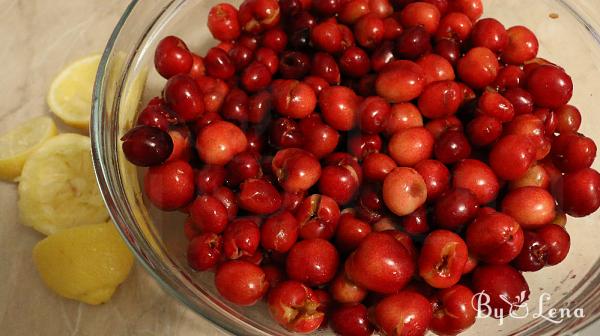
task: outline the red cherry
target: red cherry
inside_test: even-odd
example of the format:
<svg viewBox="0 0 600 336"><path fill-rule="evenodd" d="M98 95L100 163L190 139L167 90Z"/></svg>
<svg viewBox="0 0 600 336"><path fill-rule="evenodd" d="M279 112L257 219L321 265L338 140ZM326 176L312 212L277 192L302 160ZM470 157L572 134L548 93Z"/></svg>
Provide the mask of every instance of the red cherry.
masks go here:
<svg viewBox="0 0 600 336"><path fill-rule="evenodd" d="M189 208L189 212L195 227L202 232L221 233L225 228L228 222L228 216L227 209L219 199L209 195L203 195L196 198Z"/></svg>
<svg viewBox="0 0 600 336"><path fill-rule="evenodd" d="M215 277L215 282L218 292L226 299L238 305L247 306L252 305L265 295L269 287L269 285L265 278L265 274L261 268L255 265L245 261L239 261L228 261L220 265L217 270Z"/></svg>
<svg viewBox="0 0 600 336"><path fill-rule="evenodd" d="M200 117L204 113L205 109L202 95L200 90L194 79L187 75L179 74L169 78L164 89L164 98L166 102L180 118L186 121L192 121Z"/></svg>
<svg viewBox="0 0 600 336"><path fill-rule="evenodd" d="M310 333L318 328L324 319L325 314L320 309L321 304L316 296L315 292L301 283L296 281L284 281L271 290L268 297L268 306L271 316L281 325L287 329L294 332Z"/></svg>
<svg viewBox="0 0 600 336"><path fill-rule="evenodd" d="M473 325L475 321L477 313L472 304L474 294L468 287L461 285L456 285L449 288L443 289L437 292L430 300L433 310L433 315L430 325L430 329L437 334L444 335L458 334Z"/></svg>
<svg viewBox="0 0 600 336"><path fill-rule="evenodd" d="M182 207L191 202L194 195L194 174L191 166L186 161L172 161L161 165L149 168L144 178L144 190L152 203L159 208L163 210L174 210Z"/></svg>
<svg viewBox="0 0 600 336"><path fill-rule="evenodd" d="M331 314L331 326L333 331L341 335L364 336L370 336L373 331L373 327L369 321L367 308L361 304L347 304L335 308Z"/></svg>
<svg viewBox="0 0 600 336"><path fill-rule="evenodd" d="M424 335L430 324L432 317L432 308L428 300L422 295L416 292L406 290L389 296L380 301L375 307L374 311L375 321L379 328L388 335L398 334L400 330L402 334L411 335Z"/></svg>
<svg viewBox="0 0 600 336"><path fill-rule="evenodd" d="M288 255L286 261L286 271L289 277L293 280L300 281L310 286L317 286L325 284L331 281L335 275L339 262L338 252L332 244L325 240L316 238L304 240L297 243L293 246Z"/></svg>
<svg viewBox="0 0 600 336"><path fill-rule="evenodd" d="M466 240L469 251L482 261L493 264L506 264L515 258L520 252L523 246L524 239L523 232L519 224L511 217L502 213L493 213L479 216L467 227Z"/></svg>
<svg viewBox="0 0 600 336"><path fill-rule="evenodd" d="M173 36L167 36L161 40L157 46L154 57L154 63L157 70L161 76L168 79L179 74L187 74L192 69L193 61L193 57L185 43L177 37Z"/></svg>
<svg viewBox="0 0 600 336"><path fill-rule="evenodd" d="M483 265L476 268L472 277L472 289L476 294L486 292L490 300L485 306L481 305L483 309L482 313L497 318L508 315L513 307L520 305L528 299L530 293L528 284L523 276L517 270L510 266L506 265Z"/></svg>
<svg viewBox="0 0 600 336"><path fill-rule="evenodd" d="M239 36L241 31L238 19L238 10L233 6L226 3L221 3L211 8L208 15L207 25L212 35L217 39L223 41L229 41L237 39Z"/></svg>
<svg viewBox="0 0 600 336"><path fill-rule="evenodd" d="M187 256L188 263L193 270L204 271L213 268L221 258L223 242L221 237L214 233L202 233L193 238L188 245Z"/></svg>
<svg viewBox="0 0 600 336"><path fill-rule="evenodd" d="M418 261L419 275L431 286L435 288L448 288L458 283L462 275L464 267L468 257L467 246L460 236L450 231L444 230L436 230L428 234L424 241Z"/></svg>
<svg viewBox="0 0 600 336"><path fill-rule="evenodd" d="M362 241L354 253L346 259L345 266L345 271L349 278L356 284L369 290L381 293L393 293L404 287L413 275L415 270L415 264L405 248L395 239L390 235L383 233L371 233Z"/></svg>

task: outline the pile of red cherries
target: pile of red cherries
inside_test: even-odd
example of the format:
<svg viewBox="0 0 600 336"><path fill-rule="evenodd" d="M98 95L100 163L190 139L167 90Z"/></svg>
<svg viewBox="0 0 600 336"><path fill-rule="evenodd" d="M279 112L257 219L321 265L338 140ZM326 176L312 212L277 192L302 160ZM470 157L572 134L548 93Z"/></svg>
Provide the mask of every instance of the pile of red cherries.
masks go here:
<svg viewBox="0 0 600 336"><path fill-rule="evenodd" d="M214 6L208 14L208 29L219 42L203 56L191 52L182 40L171 35L162 39L155 50L155 69L167 80L161 97L153 98L140 113L136 125L123 136L123 151L130 162L147 168L143 186L148 199L159 209L182 211L190 215L182 228L189 239L188 262L196 271L214 271L217 291L229 302L247 307L264 298L274 320L290 331L307 333L328 325L340 335L370 335L375 329L387 335L420 335L429 330L441 335L455 335L475 323L474 293L487 292L495 317L506 315L530 294L523 273L560 263L569 252L570 238L565 228L566 216L584 217L600 207L600 174L590 167L597 153L594 141L578 132L582 118L577 108L569 104L574 84L563 68L537 56L539 40L524 26L505 27L493 18L482 19L482 0L245 0L238 9L225 3Z"/></svg>

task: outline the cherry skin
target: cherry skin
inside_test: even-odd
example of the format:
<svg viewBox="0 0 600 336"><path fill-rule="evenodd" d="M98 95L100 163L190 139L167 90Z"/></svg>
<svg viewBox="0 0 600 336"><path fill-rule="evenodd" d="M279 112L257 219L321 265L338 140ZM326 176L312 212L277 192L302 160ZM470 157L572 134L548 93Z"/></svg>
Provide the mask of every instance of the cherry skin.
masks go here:
<svg viewBox="0 0 600 336"><path fill-rule="evenodd" d="M196 198L189 208L190 215L195 228L202 232L221 233L225 228L228 222L228 215L227 210L221 201L213 196L207 195L203 195Z"/></svg>
<svg viewBox="0 0 600 336"><path fill-rule="evenodd" d="M433 119L449 116L455 114L463 101L463 92L459 85L453 81L450 80L446 81L440 81L427 85L418 100L418 106L423 116Z"/></svg>
<svg viewBox="0 0 600 336"><path fill-rule="evenodd" d="M473 273L472 280L472 288L474 293L480 293L484 291L488 294L490 299L488 305L494 311L490 311L484 306L486 310L482 312L496 318L508 315L512 307L518 306L528 299L530 293L528 284L520 272L508 265L483 265L476 268Z"/></svg>
<svg viewBox="0 0 600 336"><path fill-rule="evenodd" d="M293 118L304 118L314 111L317 101L314 90L307 84L294 80L275 80L272 85L272 89L273 105L276 111L285 116Z"/></svg>
<svg viewBox="0 0 600 336"><path fill-rule="evenodd" d="M390 135L394 134L398 130L407 128L423 126L423 121L422 116L420 112L414 104L410 103L403 103L399 104L392 104L390 112L390 116L388 120L386 129L385 131L386 135Z"/></svg>
<svg viewBox="0 0 600 336"><path fill-rule="evenodd" d="M328 53L333 54L342 51L342 34L336 23L332 21L325 21L315 25L311 31L311 40L313 44L317 49L322 50Z"/></svg>
<svg viewBox="0 0 600 336"><path fill-rule="evenodd" d="M518 256L523 246L524 238L523 231L518 223L511 217L502 213L492 213L483 216L479 216L467 227L466 238L466 243L469 248L469 252L481 260L491 264L506 264Z"/></svg>
<svg viewBox="0 0 600 336"><path fill-rule="evenodd" d="M414 62L408 61L395 61L385 66L378 75L375 83L375 87L377 94L391 102L396 103L407 102L418 97L424 89L425 81L425 75L422 68Z"/></svg>
<svg viewBox="0 0 600 336"><path fill-rule="evenodd" d="M194 196L194 174L192 168L187 162L179 160L170 162L157 166L150 167L144 177L144 190L150 201L157 207L163 210L174 210L182 207L191 202Z"/></svg>
<svg viewBox="0 0 600 336"><path fill-rule="evenodd" d="M435 204L434 211L435 222L438 227L450 230L454 230L458 229L463 225L471 221L476 216L479 202L475 194L473 194L470 190L462 188L456 188L448 191L441 196Z"/></svg>
<svg viewBox="0 0 600 336"><path fill-rule="evenodd" d="M279 68L279 60L277 52L272 49L265 46L265 42L263 36L263 47L256 50L255 55L255 61L264 65L265 65L271 74L276 74Z"/></svg>
<svg viewBox="0 0 600 336"><path fill-rule="evenodd" d="M332 312L330 324L334 332L341 335L364 336L370 336L373 332L374 328L369 321L367 308L361 304L346 304L335 308Z"/></svg>
<svg viewBox="0 0 600 336"><path fill-rule="evenodd" d="M480 204L486 204L496 199L500 188L500 183L497 178L492 169L482 161L471 159L467 159L461 161L456 164L452 172L453 177L452 184L455 188L464 188L469 190L475 194Z"/></svg>
<svg viewBox="0 0 600 336"><path fill-rule="evenodd" d="M420 207L412 213L403 217L401 222L401 226L404 231L405 232L411 235L418 235L426 233L430 230L429 221L428 222L427 212L425 207Z"/></svg>
<svg viewBox="0 0 600 336"><path fill-rule="evenodd" d="M214 233L202 233L193 238L188 245L187 256L188 263L190 267L197 271L203 271L208 270L216 266L221 256L223 243L222 238Z"/></svg>
<svg viewBox="0 0 600 336"><path fill-rule="evenodd" d="M281 207L282 201L281 196L275 187L268 181L261 179L255 179L251 178L243 182L240 186L240 190L238 194L238 203L241 208L256 214L268 214L273 213Z"/></svg>
<svg viewBox="0 0 600 336"><path fill-rule="evenodd" d="M327 87L331 86L330 85L326 80L320 77L314 76L305 76L303 82L309 85L315 92L317 96Z"/></svg>
<svg viewBox="0 0 600 336"><path fill-rule="evenodd" d="M557 131L560 133L577 132L581 124L581 114L577 107L567 104L555 110L557 121Z"/></svg>
<svg viewBox="0 0 600 336"><path fill-rule="evenodd" d="M335 129L341 131L348 131L355 127L357 121L358 99L357 95L350 88L343 86L333 86L331 87L325 88L319 97L319 107L321 110L322 116L325 122Z"/></svg>
<svg viewBox="0 0 600 336"><path fill-rule="evenodd" d="M202 94L206 113L201 116L196 122L199 127L205 126L211 122L217 120L221 120L220 115L217 113L221 108L225 99L229 92L230 88L227 83L220 79L216 79L206 76L201 76L196 82Z"/></svg>
<svg viewBox="0 0 600 336"><path fill-rule="evenodd" d="M450 172L444 164L436 160L424 160L415 165L414 169L422 176L427 188L427 200L432 201L437 199L448 189L450 181Z"/></svg>
<svg viewBox="0 0 600 336"><path fill-rule="evenodd" d="M340 216L340 211L336 201L327 196L316 194L307 197L299 204L296 210L295 216L300 226L300 236L304 239L318 238L329 239L334 235Z"/></svg>
<svg viewBox="0 0 600 336"><path fill-rule="evenodd" d="M430 325L430 329L434 332L440 335L452 335L457 334L472 326L475 322L477 313L472 304L474 293L467 287L459 284L439 291L430 299L433 309L433 316Z"/></svg>
<svg viewBox="0 0 600 336"><path fill-rule="evenodd" d="M243 181L249 178L257 178L263 175L257 155L251 151L246 151L235 156L227 165L227 174L226 181L227 185L234 187L239 185Z"/></svg>
<svg viewBox="0 0 600 336"><path fill-rule="evenodd" d="M502 211L512 217L525 229L534 229L551 222L556 216L555 205L555 201L553 197L546 189L538 187L533 186L514 189L507 194L502 201Z"/></svg>
<svg viewBox="0 0 600 336"><path fill-rule="evenodd" d="M179 117L185 121L191 121L200 117L204 113L205 108L201 92L196 82L190 76L181 74L170 77L164 88L164 98L166 102Z"/></svg>
<svg viewBox="0 0 600 336"><path fill-rule="evenodd" d="M208 15L207 25L212 35L217 39L223 41L229 41L237 39L241 32L241 30L238 19L238 10L233 6L226 3L221 3L211 8Z"/></svg>
<svg viewBox="0 0 600 336"><path fill-rule="evenodd" d="M122 146L123 152L128 160L132 163L139 166L153 166L158 165L166 161L172 154L174 145L172 140L168 133L158 128L141 125L129 130L121 139L123 141Z"/></svg>
<svg viewBox="0 0 600 336"><path fill-rule="evenodd" d="M332 297L336 302L343 303L359 303L367 296L368 292L364 289L358 286L348 279L346 275L342 272L336 276L330 284L329 287Z"/></svg>
<svg viewBox="0 0 600 336"><path fill-rule="evenodd" d="M300 131L298 123L292 119L288 118L279 118L274 120L270 123L268 140L269 140L270 145L276 148L280 148L301 147L303 140L303 136L301 131Z"/></svg>
<svg viewBox="0 0 600 336"><path fill-rule="evenodd" d="M238 218L227 225L223 234L224 256L229 259L238 259L255 255L259 247L260 233L257 223L254 220L245 218Z"/></svg>
<svg viewBox="0 0 600 336"><path fill-rule="evenodd" d="M239 7L239 12L238 16L240 25L244 31L254 34L257 34L274 27L277 26L280 20L280 8L278 2L274 0L245 0Z"/></svg>
<svg viewBox="0 0 600 336"><path fill-rule="evenodd" d="M455 65L458 60L462 55L459 44L453 39L449 39L445 38L437 41L434 46L434 52L442 57L447 60L450 64Z"/></svg>
<svg viewBox="0 0 600 336"><path fill-rule="evenodd" d="M244 88L249 92L257 92L264 89L268 86L271 81L272 72L266 65L257 61L252 63L247 67L243 71L241 75L241 82Z"/></svg>
<svg viewBox="0 0 600 336"><path fill-rule="evenodd" d="M358 19L354 26L354 35L356 39L357 44L364 48L371 49L380 44L384 37L385 32L385 28L383 20L374 13L370 13L363 16Z"/></svg>
<svg viewBox="0 0 600 336"><path fill-rule="evenodd" d="M532 94L535 104L540 107L554 108L558 108L566 104L572 96L573 92L573 84L570 76L562 69L552 65L541 65L534 70L529 76L527 83L528 91Z"/></svg>
<svg viewBox="0 0 600 336"><path fill-rule="evenodd" d="M307 190L317 183L321 175L321 166L318 160L310 152L295 148L291 148L278 151L272 161L272 168L274 173L277 178L279 183L283 189L289 192L297 192Z"/></svg>
<svg viewBox="0 0 600 336"><path fill-rule="evenodd" d="M505 47L501 55L502 59L505 63L519 65L534 58L537 54L539 46L539 43L534 33L524 26L514 26L507 29L508 43Z"/></svg>
<svg viewBox="0 0 600 336"><path fill-rule="evenodd" d="M379 153L371 153L365 157L362 163L362 167L363 173L365 178L369 180L383 182L388 173L392 170L397 166L394 160L389 156L385 154Z"/></svg>
<svg viewBox="0 0 600 336"><path fill-rule="evenodd" d="M341 205L346 204L352 200L357 193L360 183L359 176L354 168L348 165L329 165L324 167L321 173L318 186L320 193L331 198Z"/></svg>
<svg viewBox="0 0 600 336"><path fill-rule="evenodd" d="M435 33L440 23L440 13L438 8L431 4L424 2L414 2L407 5L400 13L400 20L403 26L407 28L418 26L423 26L428 33L431 34Z"/></svg>
<svg viewBox="0 0 600 336"><path fill-rule="evenodd" d="M313 114L308 117L301 120L299 127L302 134L303 140L302 148L310 152L318 158L321 158L333 152L339 143L340 135L334 128L323 122L318 114Z"/></svg>
<svg viewBox="0 0 600 336"><path fill-rule="evenodd" d="M446 230L435 230L428 234L424 242L419 256L418 263L419 275L431 286L435 288L448 288L458 283L462 275L464 267L468 257L467 246L461 237L454 233Z"/></svg>
<svg viewBox="0 0 600 336"><path fill-rule="evenodd" d="M469 17L462 13L457 12L449 13L440 20L439 26L435 34L436 39L441 39L445 38L450 39L454 39L462 43L468 38L472 31L473 25Z"/></svg>
<svg viewBox="0 0 600 336"><path fill-rule="evenodd" d="M523 187L539 187L545 189L549 189L550 185L550 176L546 169L540 164L536 164L531 166L525 175L519 179L511 181L509 185L509 189L515 189Z"/></svg>
<svg viewBox="0 0 600 336"><path fill-rule="evenodd" d="M268 218L260 227L261 233L261 239L260 239L262 247L267 250L271 250L280 253L285 253L290 250L295 243L298 237L298 230L299 226L297 221L291 213L285 211Z"/></svg>
<svg viewBox="0 0 600 336"><path fill-rule="evenodd" d="M503 125L497 118L486 115L479 115L470 121L467 126L466 132L470 142L477 147L483 147L491 144L501 137L503 130Z"/></svg>
<svg viewBox="0 0 600 336"><path fill-rule="evenodd" d="M397 215L401 216L409 214L425 203L427 196L427 187L423 179L419 173L412 168L402 167L396 167L385 177L383 184L383 196L385 203L390 210Z"/></svg>
<svg viewBox="0 0 600 336"><path fill-rule="evenodd" d="M293 280L300 281L311 286L317 286L322 285L331 281L335 275L339 262L339 256L337 251L333 245L324 239L311 239L303 240L295 244L291 249L286 260L286 271L288 276Z"/></svg>
<svg viewBox="0 0 600 336"><path fill-rule="evenodd" d="M240 128L233 124L225 121L216 121L205 127L200 131L197 137L195 146L201 159L208 164L223 165L227 163L236 155L246 150L247 146L247 140L245 135Z"/></svg>
<svg viewBox="0 0 600 336"><path fill-rule="evenodd" d="M400 58L414 60L423 55L426 55L432 48L430 34L421 26L414 26L403 31L399 36L396 42L395 52ZM378 70L382 68L373 66L374 70ZM392 58L393 54L391 54Z"/></svg>
<svg viewBox="0 0 600 336"><path fill-rule="evenodd" d="M381 138L378 134L370 134L360 133L349 137L347 143L348 148L348 152L356 157L357 159L362 160L367 156L372 153L377 153L382 150L383 142Z"/></svg>
<svg viewBox="0 0 600 336"><path fill-rule="evenodd" d="M432 308L428 300L422 295L414 291L407 291L398 292L383 299L375 306L374 313L375 321L379 328L388 335L399 335L398 331L407 335L424 335L430 324L432 317Z"/></svg>
<svg viewBox="0 0 600 336"><path fill-rule="evenodd" d="M492 83L496 78L499 68L499 64L495 54L490 49L483 47L477 47L468 51L463 57L458 60L457 67L457 73L459 78L468 85L476 89L480 89Z"/></svg>
<svg viewBox="0 0 600 336"><path fill-rule="evenodd" d="M502 179L509 180L514 180L523 176L532 164L535 158L535 150L534 145L527 136L518 134L509 134L500 139L492 148L489 155L489 162L492 169L496 175Z"/></svg>
<svg viewBox="0 0 600 336"><path fill-rule="evenodd" d="M522 86L525 81L525 74L521 67L516 65L506 65L500 69L496 78L492 86L501 91L506 90L512 88L518 88Z"/></svg>
<svg viewBox="0 0 600 336"><path fill-rule="evenodd" d="M195 228L190 217L189 217L185 220L184 224L183 229L185 237L190 241L201 234L201 232Z"/></svg>
<svg viewBox="0 0 600 336"><path fill-rule="evenodd" d="M584 217L596 211L600 206L600 174L595 170L591 168L586 168L575 172L566 174L561 178L557 182L554 187L553 193L557 198L559 207L569 215L573 217Z"/></svg>
<svg viewBox="0 0 600 336"><path fill-rule="evenodd" d="M415 272L415 264L406 249L393 237L385 233L371 233L363 240L353 254L346 259L345 266L345 271L350 280L360 286L369 290L381 293L393 293L399 290L405 286Z"/></svg>
<svg viewBox="0 0 600 336"><path fill-rule="evenodd" d="M278 53L284 50L288 42L288 37L282 29L274 28L265 32L263 36L261 41L263 46L272 50Z"/></svg>
<svg viewBox="0 0 600 336"><path fill-rule="evenodd" d="M318 52L313 55L311 66L311 75L324 79L329 85L336 85L340 83L341 79L341 75L339 67L334 57L329 54L324 52Z"/></svg>
<svg viewBox="0 0 600 336"><path fill-rule="evenodd" d="M261 268L255 265L245 261L239 261L228 261L220 265L217 270L215 277L215 282L218 292L226 299L238 305L245 306L251 306L264 296L269 288L269 285L265 278L265 274Z"/></svg>
<svg viewBox="0 0 600 336"><path fill-rule="evenodd" d="M455 75L454 70L451 63L441 56L433 53L422 56L415 62L421 66L425 74L425 78L426 84L430 84L434 82L447 80L451 81L455 79Z"/></svg>
<svg viewBox="0 0 600 336"><path fill-rule="evenodd" d="M564 228L555 224L548 224L538 229L537 233L542 240L546 243L547 249L547 256L546 265L556 265L563 261L566 257L570 248L570 236Z"/></svg>
<svg viewBox="0 0 600 336"><path fill-rule="evenodd" d="M311 64L310 63L310 59L308 55L302 52L292 51L285 51L281 56L280 60L279 73L283 79L300 79L309 72Z"/></svg>
<svg viewBox="0 0 600 336"><path fill-rule="evenodd" d="M218 187L213 191L212 191L211 195L218 199L226 208L229 220L233 219L237 216L238 210L238 206L237 202L236 197L232 190L224 186L220 186L222 187Z"/></svg>
<svg viewBox="0 0 600 336"><path fill-rule="evenodd" d="M345 50L340 57L339 61L339 65L342 72L346 75L353 77L359 78L365 75L369 72L370 68L369 56L364 50L358 47L350 47Z"/></svg>
<svg viewBox="0 0 600 336"><path fill-rule="evenodd" d="M471 147L465 135L462 131L452 130L447 130L440 135L435 142L434 153L435 158L441 162L447 164L451 164L467 158L471 155Z"/></svg>
<svg viewBox="0 0 600 336"><path fill-rule="evenodd" d="M377 97L368 97L358 106L357 110L358 126L361 130L363 132L370 134L379 133L385 130L387 125L387 122L390 116L390 106L383 98Z"/></svg>
<svg viewBox="0 0 600 336"><path fill-rule="evenodd" d="M492 18L486 18L476 22L471 33L471 41L474 47L485 47L497 53L502 51L507 45L509 41L509 38L505 28L500 22Z"/></svg>
<svg viewBox="0 0 600 336"><path fill-rule="evenodd" d="M154 57L154 63L156 68L160 75L167 79L168 79L178 74L186 74L191 70L193 63L193 57L185 43L177 37L173 36L167 36L161 40L157 46Z"/></svg>
<svg viewBox="0 0 600 336"><path fill-rule="evenodd" d="M477 105L479 112L483 114L497 119L502 122L507 122L512 120L515 114L514 107L508 99L496 92L486 91L481 96L479 100Z"/></svg>
<svg viewBox="0 0 600 336"><path fill-rule="evenodd" d="M597 148L593 140L582 135L571 133L565 133L560 135L555 139L551 150L552 154L553 162L560 170L567 173L570 172L574 172L591 166L596 156Z"/></svg>
<svg viewBox="0 0 600 336"><path fill-rule="evenodd" d="M388 143L388 151L390 155L398 165L408 167L413 166L424 160L428 159L432 156L434 143L434 139L432 134L428 130L423 127L415 127L412 128L401 130L393 134Z"/></svg>
<svg viewBox="0 0 600 336"><path fill-rule="evenodd" d="M235 66L231 59L226 51L218 47L214 47L209 50L204 58L207 74L212 77L221 79L226 80L232 77L235 73Z"/></svg>
<svg viewBox="0 0 600 336"><path fill-rule="evenodd" d="M320 309L322 304L317 297L315 292L301 283L296 281L283 281L269 292L268 301L268 306L270 314L272 318L285 328L293 332L309 333L315 330L320 326L324 319L325 315Z"/></svg>
<svg viewBox="0 0 600 336"><path fill-rule="evenodd" d="M154 97L140 113L137 118L136 125L143 125L158 128L164 131L168 131L170 126L178 122L178 117L169 109L166 106L163 99L158 97Z"/></svg>
<svg viewBox="0 0 600 336"><path fill-rule="evenodd" d="M513 105L514 109L516 115L532 113L534 108L533 96L527 91L523 89L518 87L514 87L506 90L502 95Z"/></svg>
<svg viewBox="0 0 600 336"><path fill-rule="evenodd" d="M425 128L427 128L434 136L436 140L440 138L447 131L454 131L463 132L463 127L462 122L455 116L448 116L450 117L441 118L432 120L425 124Z"/></svg>
<svg viewBox="0 0 600 336"><path fill-rule="evenodd" d="M340 216L335 235L335 246L342 252L347 252L355 250L363 239L371 233L372 229L370 225L364 221L358 218L353 213L344 213Z"/></svg>
<svg viewBox="0 0 600 336"><path fill-rule="evenodd" d="M449 3L449 11L454 11L463 13L467 15L471 20L471 21L475 21L482 15L483 11L483 5L481 0L455 0L450 2Z"/></svg>

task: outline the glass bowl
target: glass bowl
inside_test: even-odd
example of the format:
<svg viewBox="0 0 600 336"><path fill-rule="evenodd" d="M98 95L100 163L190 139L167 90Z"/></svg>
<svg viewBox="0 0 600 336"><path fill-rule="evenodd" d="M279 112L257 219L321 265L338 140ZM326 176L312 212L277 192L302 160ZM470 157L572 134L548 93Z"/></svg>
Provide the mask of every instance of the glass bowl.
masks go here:
<svg viewBox="0 0 600 336"><path fill-rule="evenodd" d="M143 171L124 160L119 139L134 123L140 100L145 103L152 97L160 94L164 81L153 68L153 52L158 41L164 36L174 34L182 37L193 51L202 53L215 44L206 28L206 17L210 7L221 0L167 0L137 1L133 0L122 16L109 40L101 61L94 90L91 133L95 168L101 191L114 221L140 262L165 289L191 309L235 335L292 335L275 323L268 315L263 301L252 307L238 307L225 302L214 289L212 272L199 273L189 269L186 260L186 240L183 234L183 214L161 212L151 207L141 192L140 181ZM572 333L594 321L600 314L600 250L596 241L600 234L600 212L583 219L570 218L567 226L572 239L571 251L564 263L525 275L532 289L527 311L519 310L520 318L507 318L502 322L489 318L479 318L475 326L467 331L465 335L543 335ZM496 17L507 27L521 23L531 28L540 40L540 56L562 65L573 78L575 89L572 103L579 107L583 115L582 132L599 142L600 129L595 127L600 121L600 115L595 114L597 95L600 91L600 44L596 27L600 27L600 5L594 0L539 0L533 1L511 0L487 0L483 17ZM547 313L550 308L562 308L564 315L569 308L571 317L549 319ZM582 309L584 317L574 316L576 307ZM318 335L333 334L327 330L321 330Z"/></svg>

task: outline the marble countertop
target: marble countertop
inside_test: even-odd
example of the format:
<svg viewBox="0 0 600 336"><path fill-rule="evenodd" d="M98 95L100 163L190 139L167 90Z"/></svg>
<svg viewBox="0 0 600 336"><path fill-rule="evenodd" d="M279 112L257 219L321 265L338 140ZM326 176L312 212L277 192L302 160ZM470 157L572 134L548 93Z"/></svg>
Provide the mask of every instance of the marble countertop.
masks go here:
<svg viewBox="0 0 600 336"><path fill-rule="evenodd" d="M130 277L117 291L110 303L100 306L90 306L62 298L49 291L42 283L33 266L31 252L36 242L43 238L40 234L18 223L16 185L0 182L0 284L0 329L4 335L203 335L212 336L226 334L203 318L193 313L162 290L140 266L136 265ZM102 51L115 24L129 1L123 0L0 0L0 42L2 46L0 50L0 102L0 134L30 117L49 113L44 99L51 80L66 64L85 55ZM596 335L600 333L600 327L597 323L594 328L580 334ZM61 130L73 131L62 124Z"/></svg>

